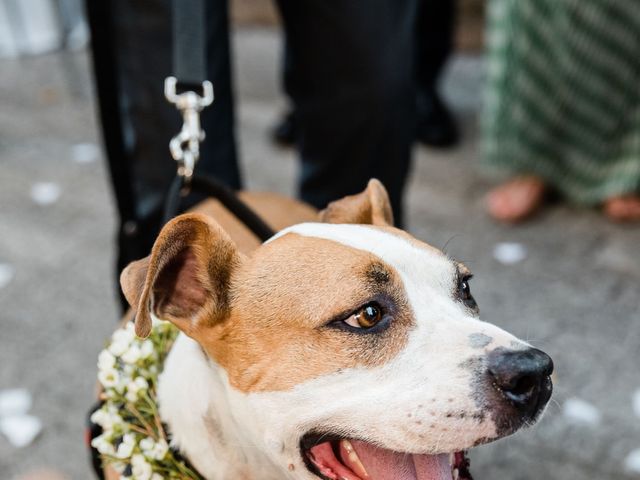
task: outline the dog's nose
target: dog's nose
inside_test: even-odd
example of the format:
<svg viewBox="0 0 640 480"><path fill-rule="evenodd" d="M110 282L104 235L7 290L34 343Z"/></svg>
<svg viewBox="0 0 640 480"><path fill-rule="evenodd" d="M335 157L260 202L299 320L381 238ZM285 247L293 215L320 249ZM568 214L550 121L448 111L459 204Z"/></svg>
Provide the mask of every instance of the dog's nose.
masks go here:
<svg viewBox="0 0 640 480"><path fill-rule="evenodd" d="M523 414L532 418L545 406L551 395L552 387L550 376L553 371L553 361L548 355L538 349L530 348L526 350L509 350L498 348L488 354L488 369L494 384L513 405Z"/></svg>

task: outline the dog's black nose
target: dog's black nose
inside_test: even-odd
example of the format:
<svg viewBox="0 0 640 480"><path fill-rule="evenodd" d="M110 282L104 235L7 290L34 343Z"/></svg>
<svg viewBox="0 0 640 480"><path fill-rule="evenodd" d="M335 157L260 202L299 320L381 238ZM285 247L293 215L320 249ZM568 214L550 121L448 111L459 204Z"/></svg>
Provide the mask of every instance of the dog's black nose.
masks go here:
<svg viewBox="0 0 640 480"><path fill-rule="evenodd" d="M546 354L538 349L530 348L526 350L510 350L499 348L488 354L488 369L494 384L503 394L523 415L532 418L545 406L551 395L552 387L550 376L553 371L553 363L551 358Z"/></svg>

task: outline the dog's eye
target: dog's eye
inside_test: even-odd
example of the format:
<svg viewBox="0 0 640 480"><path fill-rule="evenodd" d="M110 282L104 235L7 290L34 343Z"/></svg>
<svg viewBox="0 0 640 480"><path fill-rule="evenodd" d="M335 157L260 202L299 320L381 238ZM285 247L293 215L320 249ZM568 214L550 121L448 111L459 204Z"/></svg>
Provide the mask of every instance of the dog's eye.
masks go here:
<svg viewBox="0 0 640 480"><path fill-rule="evenodd" d="M458 286L458 295L460 299L466 306L473 310L477 310L478 307L476 302L471 293L470 287L469 283L472 277L471 274L460 278Z"/></svg>
<svg viewBox="0 0 640 480"><path fill-rule="evenodd" d="M378 324L383 317L382 310L380 306L374 303L370 303L359 310L343 321L347 324L355 328L367 329L371 328Z"/></svg>

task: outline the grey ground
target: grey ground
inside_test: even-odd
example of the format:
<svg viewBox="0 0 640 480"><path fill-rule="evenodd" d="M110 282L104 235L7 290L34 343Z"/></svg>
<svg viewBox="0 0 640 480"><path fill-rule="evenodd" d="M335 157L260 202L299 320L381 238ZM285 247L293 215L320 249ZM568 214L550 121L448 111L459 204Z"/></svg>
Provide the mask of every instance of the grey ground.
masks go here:
<svg viewBox="0 0 640 480"><path fill-rule="evenodd" d="M408 199L411 231L469 264L477 276L472 285L484 319L497 323L549 352L557 364L555 400L538 427L507 440L477 450L472 458L476 479L601 479L639 478L624 474L623 461L630 451L640 447L640 418L634 415L630 397L640 386L640 287L640 228L611 225L596 212L555 206L531 223L515 228L495 225L484 214L481 197L490 184L477 174L477 121L483 64L479 58L456 57L446 80L446 92L462 121L466 140L460 148L446 153L417 148ZM85 53L65 54L0 62L0 263L12 264L17 274L0 292L0 388L27 387L35 397L33 413L45 421L43 433L31 446L18 450L0 436L0 479L9 479L38 466L53 465L73 479L90 479L83 442L83 416L92 399L96 354L116 323L117 311L112 284L114 209L103 162L76 164L69 158L71 145L98 140ZM292 193L296 171L295 154L272 147L264 134L282 108L277 79L278 34L273 30L242 29L234 36L240 99L239 120L243 166L250 188ZM603 414L600 425L577 425L562 415L564 402L574 396L591 403ZM515 266L503 266L491 257L494 244L503 241L522 242L529 250L529 258ZM32 184L40 181L58 182L63 188L59 201L49 206L37 206L28 195Z"/></svg>

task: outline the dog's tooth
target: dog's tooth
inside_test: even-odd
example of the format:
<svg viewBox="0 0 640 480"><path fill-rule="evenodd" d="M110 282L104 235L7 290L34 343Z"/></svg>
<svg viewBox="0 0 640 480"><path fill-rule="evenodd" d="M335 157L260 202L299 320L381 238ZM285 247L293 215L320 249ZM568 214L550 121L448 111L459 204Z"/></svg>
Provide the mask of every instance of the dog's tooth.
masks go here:
<svg viewBox="0 0 640 480"><path fill-rule="evenodd" d="M456 467L455 469L454 467L452 480L458 480L459 478L459 471Z"/></svg>
<svg viewBox="0 0 640 480"><path fill-rule="evenodd" d="M360 460L356 452L351 443L347 440L341 440L340 444L345 453L347 454L350 465L355 474L362 478L366 479L370 478L364 466Z"/></svg>
<svg viewBox="0 0 640 480"><path fill-rule="evenodd" d="M455 455L454 453L450 453L448 458L449 460L449 465L453 467L455 459Z"/></svg>

